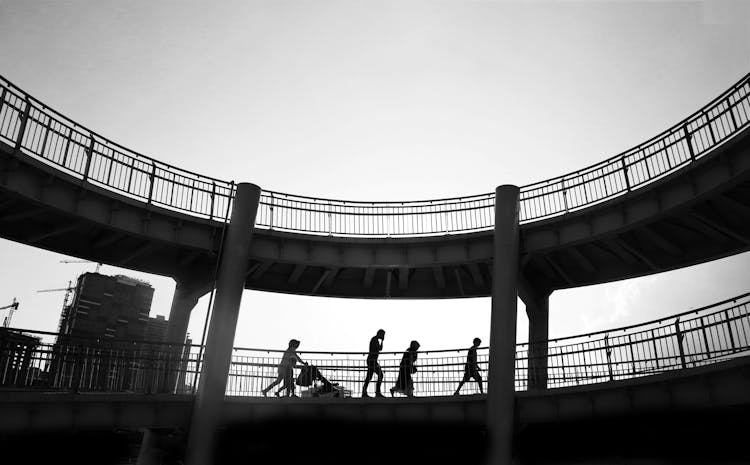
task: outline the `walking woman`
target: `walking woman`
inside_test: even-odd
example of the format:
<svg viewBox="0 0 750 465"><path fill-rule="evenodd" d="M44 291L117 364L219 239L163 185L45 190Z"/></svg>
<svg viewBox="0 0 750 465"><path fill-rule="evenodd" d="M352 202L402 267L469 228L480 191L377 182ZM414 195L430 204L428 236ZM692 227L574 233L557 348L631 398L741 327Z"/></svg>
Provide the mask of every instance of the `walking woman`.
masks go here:
<svg viewBox="0 0 750 465"><path fill-rule="evenodd" d="M395 386L390 389L391 397L396 392L404 394L408 397L413 397L414 388L413 385L412 373L416 373L417 369L415 365L417 358L417 352L420 346L418 342L414 340L410 344L409 348L404 352L399 368L399 374Z"/></svg>
<svg viewBox="0 0 750 465"><path fill-rule="evenodd" d="M275 396L279 397L282 390L286 389L286 396L296 397L294 393L295 387L293 370L296 365L297 361L305 365L309 365L300 358L296 351L301 342L295 339L291 339L287 349L284 353L278 368L278 375L275 381L261 391L264 397L269 391L283 380L283 385L275 392Z"/></svg>

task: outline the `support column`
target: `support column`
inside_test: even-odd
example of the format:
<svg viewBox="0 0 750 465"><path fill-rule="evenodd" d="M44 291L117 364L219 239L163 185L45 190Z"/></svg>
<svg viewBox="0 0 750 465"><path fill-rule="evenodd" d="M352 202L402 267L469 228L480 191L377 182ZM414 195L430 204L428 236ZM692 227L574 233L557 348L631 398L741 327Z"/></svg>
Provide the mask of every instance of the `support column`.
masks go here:
<svg viewBox="0 0 750 465"><path fill-rule="evenodd" d="M548 372L548 350L549 328L549 294L536 296L528 301L524 301L529 322L528 333L529 348L528 353L529 357L528 362L528 390L543 390L547 388Z"/></svg>
<svg viewBox="0 0 750 465"><path fill-rule="evenodd" d="M515 408L515 360L519 257L519 187L510 185L503 185L496 188L492 293L492 303L487 397L487 423L489 446L489 463L493 465L508 465L512 463Z"/></svg>
<svg viewBox="0 0 750 465"><path fill-rule="evenodd" d="M158 443L159 437L159 433L150 429L146 429L143 433L143 437L137 460L136 465L158 465L162 463L163 452L160 448Z"/></svg>
<svg viewBox="0 0 750 465"><path fill-rule="evenodd" d="M158 392L173 393L184 393L185 370L190 349L184 347L191 312L201 297L211 290L213 283L206 278L201 284L178 280L176 286L168 319L165 342L171 345L166 381L160 384Z"/></svg>
<svg viewBox="0 0 750 465"><path fill-rule="evenodd" d="M209 465L214 463L215 447L218 427L220 423L238 316L245 279L245 274L250 253L250 244L260 197L260 187L249 183L238 184L226 237L221 256L221 260L216 287L216 293L208 333L198 392L194 404L186 452L186 465Z"/></svg>

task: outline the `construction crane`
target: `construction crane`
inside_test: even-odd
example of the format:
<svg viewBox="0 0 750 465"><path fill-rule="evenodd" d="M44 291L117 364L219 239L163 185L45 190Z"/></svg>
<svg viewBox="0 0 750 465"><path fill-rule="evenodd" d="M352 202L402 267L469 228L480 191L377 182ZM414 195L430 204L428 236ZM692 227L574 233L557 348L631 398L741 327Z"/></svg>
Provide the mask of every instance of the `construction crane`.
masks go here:
<svg viewBox="0 0 750 465"><path fill-rule="evenodd" d="M96 266L95 273L99 273L100 268L103 264L100 262L95 262L87 260L60 260L60 263L67 263L65 264L74 263L96 263Z"/></svg>
<svg viewBox="0 0 750 465"><path fill-rule="evenodd" d="M18 310L19 302L14 297L11 304L0 307L0 310L9 309L8 315L4 318L3 327L9 327L14 311Z"/></svg>
<svg viewBox="0 0 750 465"><path fill-rule="evenodd" d="M36 293L47 292L54 292L65 291L65 293L61 315L58 327L58 332L62 332L62 328L65 323L67 319L67 314L69 306L69 301L70 295L75 289L72 285L72 281L69 281L67 288L37 290Z"/></svg>

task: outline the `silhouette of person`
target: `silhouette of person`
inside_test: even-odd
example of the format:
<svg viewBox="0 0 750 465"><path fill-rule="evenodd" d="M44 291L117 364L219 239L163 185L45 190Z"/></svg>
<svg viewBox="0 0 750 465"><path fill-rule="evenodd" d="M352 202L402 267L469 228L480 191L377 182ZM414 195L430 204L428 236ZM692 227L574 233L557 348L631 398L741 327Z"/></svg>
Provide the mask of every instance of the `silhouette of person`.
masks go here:
<svg viewBox="0 0 750 465"><path fill-rule="evenodd" d="M367 358L367 371L363 386L362 397L369 397L367 390L369 384L374 374L377 374L376 389L376 397L384 397L381 392L382 376L382 370L378 362L379 353L382 349L385 332L383 329L379 329L374 337L372 337L369 344L369 352Z"/></svg>
<svg viewBox="0 0 750 465"><path fill-rule="evenodd" d="M406 395L408 397L413 397L414 388L412 376L417 370L415 363L417 359L417 352L420 346L420 345L417 341L413 340L403 355L399 367L399 374L395 386L390 389L391 396L393 396L395 391Z"/></svg>
<svg viewBox="0 0 750 465"><path fill-rule="evenodd" d="M291 339L287 348L278 367L278 376L271 384L262 390L263 397L276 385L283 381L283 385L275 392L275 396L279 397L282 390L286 389L286 396L291 396L296 397L294 393L295 388L293 370L296 365L297 361L305 365L309 365L302 360L296 352L301 342L295 339Z"/></svg>
<svg viewBox="0 0 750 465"><path fill-rule="evenodd" d="M477 338L474 338L472 347L468 351L465 366L464 377L460 382L454 394L455 395L459 395L460 390L466 382L473 378L477 383L481 394L483 394L482 376L481 376L477 358L477 349L481 343L481 339Z"/></svg>

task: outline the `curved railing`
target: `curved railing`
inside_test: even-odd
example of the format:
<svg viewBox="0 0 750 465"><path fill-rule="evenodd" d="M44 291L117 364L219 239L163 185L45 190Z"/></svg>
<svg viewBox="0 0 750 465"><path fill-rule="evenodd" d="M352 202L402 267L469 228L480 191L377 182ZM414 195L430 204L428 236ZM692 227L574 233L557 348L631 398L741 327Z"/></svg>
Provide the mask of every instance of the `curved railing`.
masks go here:
<svg viewBox="0 0 750 465"><path fill-rule="evenodd" d="M536 380L535 387L559 388L634 378L710 364L750 354L750 292L712 305L651 322L620 328L531 344L518 344L516 350L515 386L518 391L529 388L531 378ZM168 391L191 394L199 382L200 346L171 346L140 341L97 340L66 337L48 333L0 328L0 386L9 387L93 391L142 392ZM464 374L467 349L421 351L416 363L418 370L413 376L416 397L453 395ZM261 390L275 380L282 351L235 347L226 389L227 395L260 396ZM366 352L300 352L301 358L317 368L329 382L338 384L346 395L360 396L366 371ZM397 377L401 352L383 352L378 359L384 373L383 391L386 395ZM478 350L478 362L484 374L488 366L488 347ZM479 386L471 380L461 390L461 394L476 394ZM296 390L303 395L311 393L307 387ZM41 340L57 336L57 343ZM371 396L376 388L374 382L370 389ZM486 390L486 374L482 384Z"/></svg>
<svg viewBox="0 0 750 465"><path fill-rule="evenodd" d="M233 183L201 175L169 165L126 148L82 126L46 106L0 76L0 139L21 152L88 182L143 202L210 219L225 219L233 193ZM689 117L649 140L618 155L583 169L521 188L520 221L524 223L566 214L630 192L693 162L746 128L750 120L750 73L736 84ZM256 225L262 228L311 234L376 237L439 235L488 230L494 226L494 193L444 199L396 202L369 202L323 199L263 190Z"/></svg>

